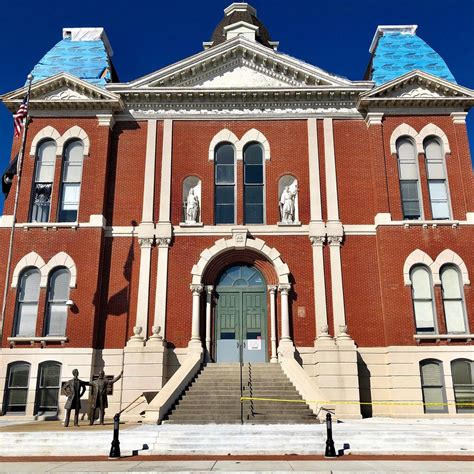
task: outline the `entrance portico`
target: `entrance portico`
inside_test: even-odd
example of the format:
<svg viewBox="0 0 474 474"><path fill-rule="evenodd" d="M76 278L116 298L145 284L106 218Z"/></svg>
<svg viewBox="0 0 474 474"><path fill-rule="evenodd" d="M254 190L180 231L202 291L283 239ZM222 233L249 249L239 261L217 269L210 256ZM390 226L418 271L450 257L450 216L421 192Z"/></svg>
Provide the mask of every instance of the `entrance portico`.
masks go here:
<svg viewBox="0 0 474 474"><path fill-rule="evenodd" d="M233 361L252 359L256 358L262 362L277 362L277 290L280 294L281 330L278 352L285 351L294 352L294 346L290 336L289 305L289 292L291 288L288 266L283 262L278 251L266 245L263 240L249 238L247 228L235 228L231 239L221 239L212 247L204 250L198 263L192 270L192 282L190 286L193 295L192 312L192 332L189 347L202 347L201 325L202 293L206 294L205 326L206 330L205 338L207 358L212 352L216 362ZM270 326L270 338L267 337L267 326ZM212 319L214 313L214 332L212 333ZM267 324L267 306L270 312Z"/></svg>

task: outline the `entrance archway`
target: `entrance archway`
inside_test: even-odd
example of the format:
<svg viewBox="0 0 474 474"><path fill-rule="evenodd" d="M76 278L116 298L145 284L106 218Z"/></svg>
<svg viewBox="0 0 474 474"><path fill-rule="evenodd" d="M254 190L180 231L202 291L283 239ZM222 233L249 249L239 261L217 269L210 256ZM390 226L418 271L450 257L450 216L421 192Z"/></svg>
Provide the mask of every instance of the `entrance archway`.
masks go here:
<svg viewBox="0 0 474 474"><path fill-rule="evenodd" d="M246 264L234 264L223 271L219 277L215 289L216 300L214 332L215 336L215 359L217 363L230 362L267 362L267 322L266 299L266 284L262 274L256 267Z"/></svg>

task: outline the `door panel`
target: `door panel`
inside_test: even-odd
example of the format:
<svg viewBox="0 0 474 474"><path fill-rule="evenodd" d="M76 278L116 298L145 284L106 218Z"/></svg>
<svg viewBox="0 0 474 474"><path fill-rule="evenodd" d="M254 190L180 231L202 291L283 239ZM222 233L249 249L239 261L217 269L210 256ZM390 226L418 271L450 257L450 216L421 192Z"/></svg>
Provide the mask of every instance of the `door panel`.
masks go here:
<svg viewBox="0 0 474 474"><path fill-rule="evenodd" d="M216 333L216 360L219 362L238 362L240 359L240 348L241 332L240 328L241 310L241 296L240 292L224 292L218 294Z"/></svg>
<svg viewBox="0 0 474 474"><path fill-rule="evenodd" d="M242 323L243 345L243 362L265 362L267 353L266 346L266 307L265 309L266 295L264 292L242 292Z"/></svg>

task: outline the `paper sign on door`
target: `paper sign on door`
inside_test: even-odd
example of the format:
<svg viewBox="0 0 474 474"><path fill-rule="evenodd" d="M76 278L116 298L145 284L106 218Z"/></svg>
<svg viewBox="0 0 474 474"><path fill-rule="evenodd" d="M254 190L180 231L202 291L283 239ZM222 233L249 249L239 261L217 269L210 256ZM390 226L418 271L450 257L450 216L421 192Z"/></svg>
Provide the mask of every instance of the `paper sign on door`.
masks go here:
<svg viewBox="0 0 474 474"><path fill-rule="evenodd" d="M260 338L259 339L255 339L247 340L247 346L248 350L261 350L262 346L261 342L262 342Z"/></svg>

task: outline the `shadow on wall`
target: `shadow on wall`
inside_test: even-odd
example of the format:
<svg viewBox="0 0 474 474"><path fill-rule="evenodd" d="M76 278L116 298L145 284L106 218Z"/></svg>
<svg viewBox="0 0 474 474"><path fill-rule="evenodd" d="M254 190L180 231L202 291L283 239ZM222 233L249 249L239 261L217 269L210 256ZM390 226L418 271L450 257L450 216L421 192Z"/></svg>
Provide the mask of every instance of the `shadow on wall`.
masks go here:
<svg viewBox="0 0 474 474"><path fill-rule="evenodd" d="M369 418L373 416L372 404L365 404L372 402L371 389L371 374L365 362L359 353L357 355L358 370L359 388L359 398L361 403L361 414L363 418Z"/></svg>

